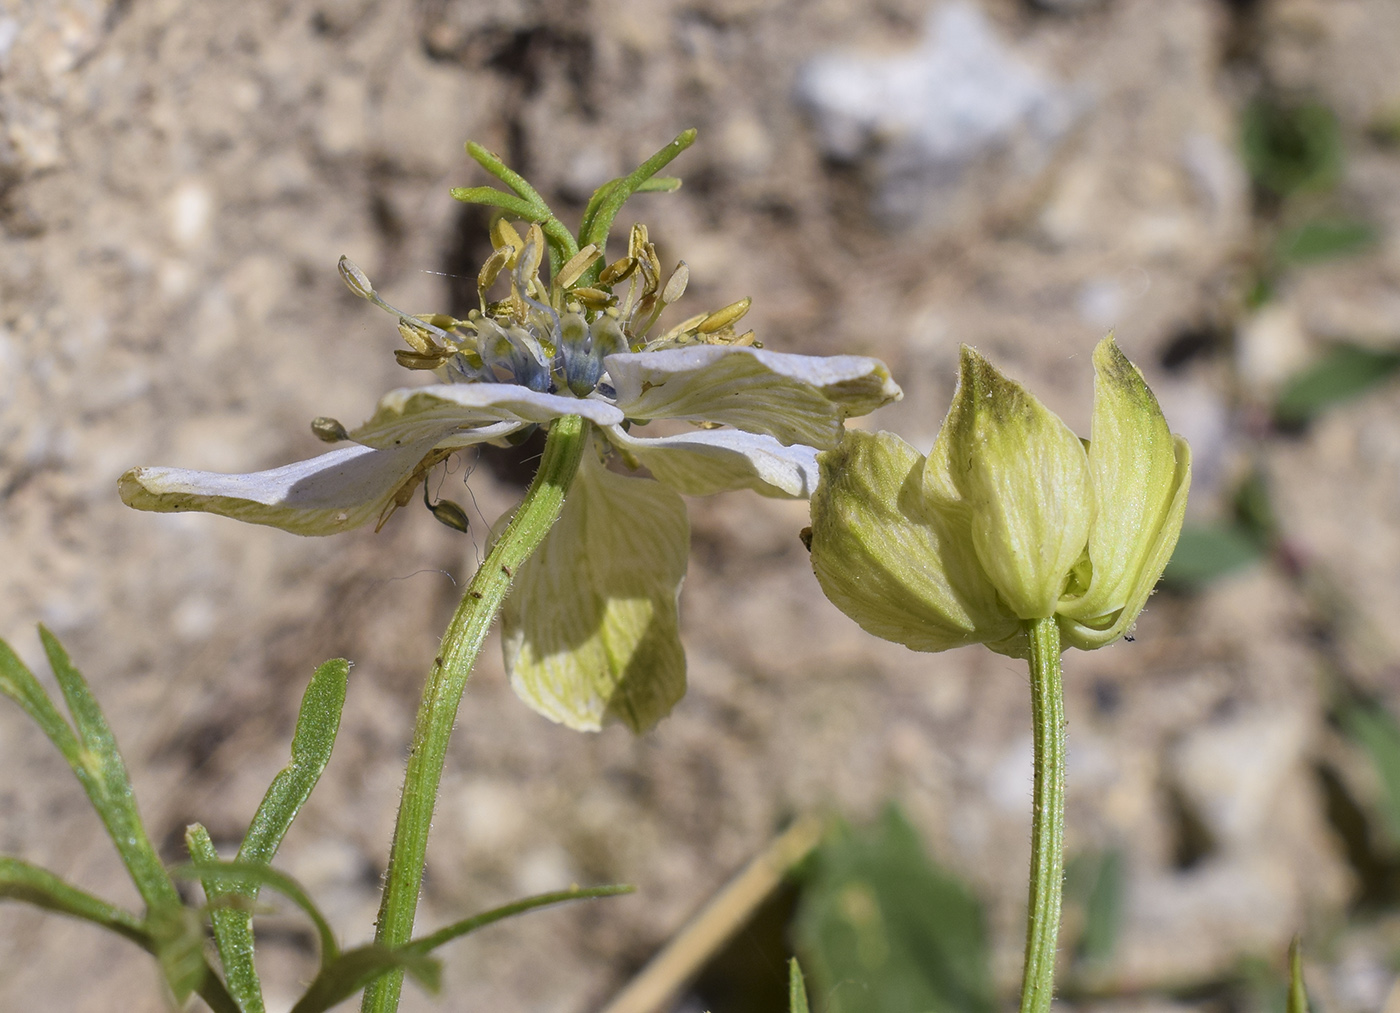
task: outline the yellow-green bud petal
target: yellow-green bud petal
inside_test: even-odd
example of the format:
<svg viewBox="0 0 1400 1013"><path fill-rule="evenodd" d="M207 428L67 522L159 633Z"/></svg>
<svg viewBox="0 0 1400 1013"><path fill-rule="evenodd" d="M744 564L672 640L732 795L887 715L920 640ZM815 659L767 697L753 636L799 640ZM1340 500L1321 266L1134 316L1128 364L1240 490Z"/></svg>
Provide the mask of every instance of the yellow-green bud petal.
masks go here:
<svg viewBox="0 0 1400 1013"><path fill-rule="evenodd" d="M820 455L821 481L812 501L811 555L814 571L827 597L871 634L923 651L939 651L971 643L1017 637L1021 623L1000 604L973 551L966 518L959 510L941 510L923 496L924 457L891 433L870 434L849 430L839 449Z"/></svg>
<svg viewBox="0 0 1400 1013"><path fill-rule="evenodd" d="M1087 542L1092 577L1081 596L1062 599L1058 612L1077 622L1099 630L1113 626L1139 587L1146 563L1179 489L1177 448L1159 405L1138 369L1122 354L1110 334L1094 349L1095 397L1088 459L1099 506ZM1161 571L1149 577L1153 583Z"/></svg>
<svg viewBox="0 0 1400 1013"><path fill-rule="evenodd" d="M1102 647L1124 636L1132 627L1171 557L1181 530L1190 486L1191 468L1191 453L1188 443L1182 437L1173 437L1174 467L1171 499L1161 523L1154 532L1142 531L1138 539L1149 548L1139 564L1123 606L1106 628L1097 628L1074 620L1071 616L1062 614L1059 621L1064 645L1086 650Z"/></svg>
<svg viewBox="0 0 1400 1013"><path fill-rule="evenodd" d="M961 357L959 387L939 441L947 439L946 458L952 481L970 510L972 538L979 562L1004 601L1022 620L1053 616L1070 573L1084 551L1096 506L1087 457L1082 443L1063 422L1020 385L1004 376L973 349L964 346Z"/></svg>

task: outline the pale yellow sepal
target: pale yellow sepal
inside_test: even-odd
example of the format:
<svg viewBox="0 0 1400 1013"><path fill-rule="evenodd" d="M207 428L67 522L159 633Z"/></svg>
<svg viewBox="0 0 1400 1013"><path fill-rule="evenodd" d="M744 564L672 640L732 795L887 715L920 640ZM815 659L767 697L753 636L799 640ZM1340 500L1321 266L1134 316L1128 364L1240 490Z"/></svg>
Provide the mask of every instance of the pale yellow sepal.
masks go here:
<svg viewBox="0 0 1400 1013"><path fill-rule="evenodd" d="M1064 646L1094 649L1119 639L1130 630L1171 556L1181 529L1190 482L1191 454L1185 441L1171 434L1154 395L1109 336L1095 349L1096 389L1092 441L1084 444L1035 398L968 347L963 349L958 391L932 451L926 459L891 434L847 433L840 449L821 456L821 484L812 498L812 563L827 596L868 631L916 649L934 651L977 641L1007 656L1025 656L1028 621L1055 616Z"/></svg>
<svg viewBox="0 0 1400 1013"><path fill-rule="evenodd" d="M872 634L923 651L939 651L966 644L1017 637L1022 624L998 600L995 589L982 572L972 546L967 516L960 510L943 508L923 496L924 457L893 433L871 434L850 430L839 449L820 455L821 481L812 501L811 563L825 594L843 611Z"/></svg>
<svg viewBox="0 0 1400 1013"><path fill-rule="evenodd" d="M1183 510L1190 477L1190 455L1185 443L1172 436L1157 400L1138 369L1122 354L1110 334L1094 349L1095 397L1088 457L1099 508L1088 535L1089 583L1080 595L1067 594L1058 606L1060 616L1090 630L1112 630L1124 610L1135 600L1134 617L1155 583L1171 552L1155 567L1152 561L1160 552L1158 533L1171 529L1173 546L1182 518L1169 523L1174 511Z"/></svg>
<svg viewBox="0 0 1400 1013"><path fill-rule="evenodd" d="M931 492L952 485L968 509L978 561L1006 604L1023 620L1053 615L1068 575L1083 552L1095 511L1095 500L1085 448L1068 427L1019 384L1005 377L973 348L963 346L958 388L929 466L949 471L946 478L937 472L927 478Z"/></svg>
<svg viewBox="0 0 1400 1013"><path fill-rule="evenodd" d="M1172 493L1170 503L1157 529L1150 533L1144 531L1144 540L1149 543L1149 549L1133 574L1121 607L1107 616L1111 621L1101 628L1075 620L1071 611L1062 605L1058 619L1064 645L1086 650L1097 648L1116 641L1131 630L1171 558L1181 531L1189 492L1191 475L1191 451L1185 439L1174 435L1173 442L1175 466L1172 477Z"/></svg>
<svg viewBox="0 0 1400 1013"><path fill-rule="evenodd" d="M679 634L677 599L686 570L689 534L685 505L678 494L655 481L623 477L608 471L589 453L572 485L559 519L535 554L521 567L503 612L504 653L513 688L525 703L548 718L577 730L595 731L614 719L641 733L666 716L686 691L685 660Z"/></svg>

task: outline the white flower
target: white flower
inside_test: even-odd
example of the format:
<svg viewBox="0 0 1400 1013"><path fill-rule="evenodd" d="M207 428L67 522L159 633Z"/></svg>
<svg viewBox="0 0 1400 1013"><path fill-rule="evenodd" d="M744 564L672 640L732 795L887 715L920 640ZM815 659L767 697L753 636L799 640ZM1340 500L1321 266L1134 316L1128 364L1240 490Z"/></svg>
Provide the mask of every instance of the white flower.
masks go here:
<svg viewBox="0 0 1400 1013"><path fill-rule="evenodd" d="M408 501L429 470L456 450L509 437L568 415L590 422L600 454L587 454L558 521L538 551L519 572L504 614L507 662L516 691L542 714L576 728L595 729L612 718L641 731L666 714L684 692L684 662L675 606L688 552L688 523L680 497L747 488L768 496L808 497L818 485L817 452L838 446L846 417L861 415L902 396L881 361L859 356L814 357L765 351L732 329L749 301L691 319L654 339L646 336L660 311L684 289L684 266L662 287L658 260L643 228L634 229L628 256L602 271L603 283L633 282L624 301L596 288L567 288L598 255L589 248L561 268L548 288L536 277L545 245L536 227L525 241L499 223L492 235L498 249L481 273L482 310L464 319L399 315L401 332L413 349L398 354L401 364L434 370L445 383L390 391L363 425L347 431L328 419L316 429L356 445L268 471L236 476L168 468L135 468L120 478L120 494L128 506L155 511L204 511L308 535L330 534L384 519ZM653 420L684 420L705 428L650 438L637 431ZM387 308L362 273L343 260L341 272L356 293ZM486 302L486 289L510 268L511 295L497 303ZM602 466L609 454L657 479L627 478Z"/></svg>

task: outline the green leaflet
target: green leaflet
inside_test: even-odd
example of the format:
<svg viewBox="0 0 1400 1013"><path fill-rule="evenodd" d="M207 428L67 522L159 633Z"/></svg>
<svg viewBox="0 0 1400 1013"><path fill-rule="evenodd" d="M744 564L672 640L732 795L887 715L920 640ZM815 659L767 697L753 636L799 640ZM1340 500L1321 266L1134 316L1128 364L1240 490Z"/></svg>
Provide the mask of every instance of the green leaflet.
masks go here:
<svg viewBox="0 0 1400 1013"><path fill-rule="evenodd" d="M599 730L606 721L620 720L635 732L646 731L669 712L685 691L685 658L680 641L676 599L686 571L690 530L681 496L654 481L619 476L606 470L591 454L586 455L557 522L535 554L521 568L502 614L506 661L514 689L527 704L550 719L580 730Z"/></svg>

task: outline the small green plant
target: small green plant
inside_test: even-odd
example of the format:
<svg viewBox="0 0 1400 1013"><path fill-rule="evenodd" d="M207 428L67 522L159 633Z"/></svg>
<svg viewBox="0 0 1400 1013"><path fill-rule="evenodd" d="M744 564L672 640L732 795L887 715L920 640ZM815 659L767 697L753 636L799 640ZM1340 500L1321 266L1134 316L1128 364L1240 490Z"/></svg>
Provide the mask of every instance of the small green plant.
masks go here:
<svg viewBox="0 0 1400 1013"><path fill-rule="evenodd" d="M394 948L373 944L344 951L314 902L294 879L270 867L281 841L329 762L345 698L349 666L345 660L331 660L316 670L303 697L288 765L276 776L252 820L235 860L221 861L204 827L196 822L185 832L192 863L169 870L162 864L141 821L127 771L113 735L87 683L56 639L41 627L41 640L72 719L65 719L37 679L7 644L0 640L0 691L24 709L66 760L97 813L146 906L140 914L122 909L27 861L0 857L0 900L19 901L88 922L126 938L155 957L172 998L181 1004L196 993L217 1013L263 1013L262 987L255 967L252 919L261 887L277 891L301 909L314 924L319 944L319 969L293 1008L294 1013L322 1013L391 971L406 972L430 991L438 988L439 966L431 954L444 944L504 918L558 902L629 892L629 887L609 886L538 895L471 917ZM196 907L186 903L175 886L180 878L201 883L207 903ZM204 953L206 935L213 936L223 973L219 973Z"/></svg>

